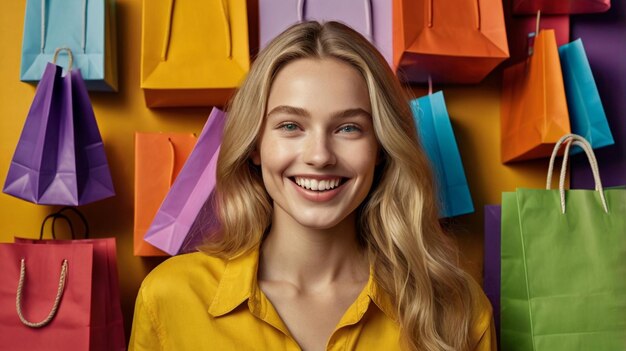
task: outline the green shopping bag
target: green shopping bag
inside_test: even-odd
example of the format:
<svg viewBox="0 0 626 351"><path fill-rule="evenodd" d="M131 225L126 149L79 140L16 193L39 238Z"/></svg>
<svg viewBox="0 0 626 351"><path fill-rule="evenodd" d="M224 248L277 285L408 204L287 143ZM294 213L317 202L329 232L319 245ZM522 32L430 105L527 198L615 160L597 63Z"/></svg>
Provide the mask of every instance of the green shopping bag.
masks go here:
<svg viewBox="0 0 626 351"><path fill-rule="evenodd" d="M576 350L626 351L626 189L602 189L596 158L588 142L578 135L569 134L560 139L554 148L548 173L547 190L531 189L519 189L511 193L504 193L502 199L501 284L501 344L503 350L569 351ZM550 190L551 176L556 152L566 142L566 156L571 144L582 147L589 159L596 183L596 190L563 190L568 156L564 157L558 190Z"/></svg>

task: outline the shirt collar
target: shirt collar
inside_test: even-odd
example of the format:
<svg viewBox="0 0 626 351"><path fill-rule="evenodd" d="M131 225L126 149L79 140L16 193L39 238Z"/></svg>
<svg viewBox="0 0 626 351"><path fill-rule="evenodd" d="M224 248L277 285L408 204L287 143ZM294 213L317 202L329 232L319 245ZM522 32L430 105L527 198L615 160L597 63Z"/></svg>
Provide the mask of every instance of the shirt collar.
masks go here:
<svg viewBox="0 0 626 351"><path fill-rule="evenodd" d="M211 316L218 317L228 314L248 299L253 298L257 295L257 274L259 258L259 247L258 245L253 248L228 260L226 264L225 270L219 283L214 297L209 307L208 312ZM368 301L362 301L365 310L371 300L389 319L396 320L396 315L391 298L374 279L374 269L371 265L368 282L363 292L359 297L365 296Z"/></svg>

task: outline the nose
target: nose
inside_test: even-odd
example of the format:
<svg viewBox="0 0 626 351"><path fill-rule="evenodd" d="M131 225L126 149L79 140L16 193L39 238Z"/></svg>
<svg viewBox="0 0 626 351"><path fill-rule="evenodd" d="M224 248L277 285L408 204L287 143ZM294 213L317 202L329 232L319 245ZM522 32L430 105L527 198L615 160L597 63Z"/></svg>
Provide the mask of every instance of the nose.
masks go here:
<svg viewBox="0 0 626 351"><path fill-rule="evenodd" d="M336 154L330 138L323 133L310 133L304 146L303 155L304 162L309 165L314 167L321 168L336 164Z"/></svg>

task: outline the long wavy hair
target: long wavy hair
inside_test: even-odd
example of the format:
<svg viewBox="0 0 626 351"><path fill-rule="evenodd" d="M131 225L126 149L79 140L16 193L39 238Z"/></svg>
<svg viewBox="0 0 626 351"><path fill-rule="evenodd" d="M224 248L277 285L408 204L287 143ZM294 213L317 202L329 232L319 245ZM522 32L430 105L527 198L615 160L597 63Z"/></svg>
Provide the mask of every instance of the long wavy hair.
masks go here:
<svg viewBox="0 0 626 351"><path fill-rule="evenodd" d="M200 250L215 256L232 257L258 245L272 222L272 201L264 187L260 171L249 159L261 131L271 84L281 68L293 61L304 58L314 59L335 58L352 66L362 74L368 87L375 133L381 148L382 158L377 171L377 176L369 195L359 209L359 239L365 246L373 262L375 279L390 296L395 305L403 345L410 350L464 350L468 348L468 332L471 316L468 277L457 265L457 252L454 244L442 229L438 220L438 209L429 162L420 146L408 101L409 97L382 56L365 38L345 25L335 22L307 22L293 26L274 39L258 56L243 84L230 102L217 168L216 203L220 228L216 236L202 246Z"/></svg>

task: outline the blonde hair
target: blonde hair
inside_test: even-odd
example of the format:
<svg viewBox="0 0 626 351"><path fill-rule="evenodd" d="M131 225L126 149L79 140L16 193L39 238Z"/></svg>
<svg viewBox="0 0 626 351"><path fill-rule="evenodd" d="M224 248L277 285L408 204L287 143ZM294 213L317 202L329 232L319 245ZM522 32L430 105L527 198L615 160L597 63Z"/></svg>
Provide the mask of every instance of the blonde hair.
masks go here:
<svg viewBox="0 0 626 351"><path fill-rule="evenodd" d="M230 103L217 169L216 204L221 227L217 237L203 245L202 251L223 257L231 257L258 245L271 222L272 202L264 187L258 168L251 163L250 156L261 130L271 84L278 71L287 64L301 58L336 58L354 67L365 78L371 103L374 129L383 155L376 179L369 196L359 208L359 235L373 260L375 279L390 296L395 305L404 346L410 350L467 350L471 300L466 274L457 266L455 247L440 227L432 177L428 161L419 144L406 93L383 58L369 42L349 27L336 22L308 22L293 26L277 37L260 53L246 79Z"/></svg>

